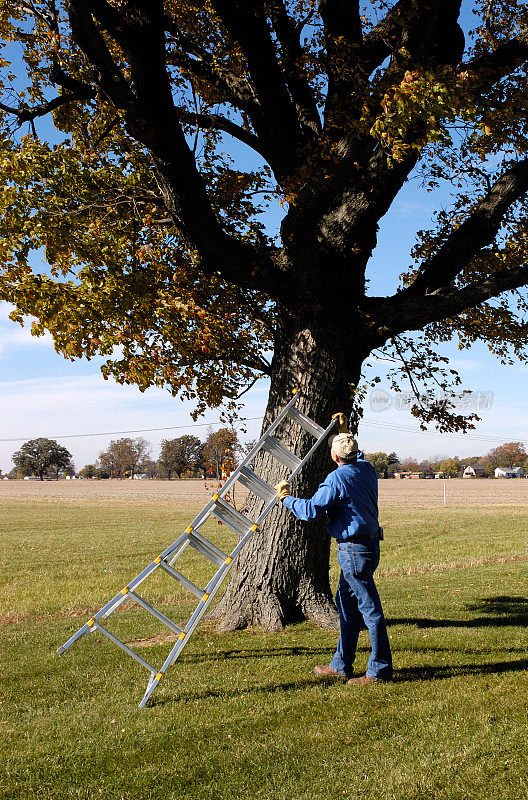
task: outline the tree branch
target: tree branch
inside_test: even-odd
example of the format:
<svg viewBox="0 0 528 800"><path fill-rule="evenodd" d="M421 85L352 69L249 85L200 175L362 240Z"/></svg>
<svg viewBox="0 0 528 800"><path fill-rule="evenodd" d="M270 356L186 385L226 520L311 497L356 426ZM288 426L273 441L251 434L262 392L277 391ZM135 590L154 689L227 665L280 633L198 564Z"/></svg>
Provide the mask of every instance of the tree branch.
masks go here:
<svg viewBox="0 0 528 800"><path fill-rule="evenodd" d="M302 141L301 129L294 104L290 96L261 3L248 3L244 0L211 0L214 8L232 39L238 43L244 55L254 91L260 105L261 113L252 119L257 134L264 143L265 148L270 155L270 164L279 182L292 174L298 161L298 149Z"/></svg>
<svg viewBox="0 0 528 800"><path fill-rule="evenodd" d="M259 248L226 233L213 209L203 181L177 118L165 56L162 5L161 0L131 0L124 11L117 12L103 0L96 0L88 5L82 0L70 0L68 8L76 41L98 72L98 81L114 104L125 110L125 124L129 134L149 150L156 166L164 204L190 250L194 251L201 270L207 274L220 274L235 285L263 291L278 299L285 291L284 274L275 267L269 248ZM127 59L131 77L131 86L126 85L126 94L122 82L116 79L116 67L91 15L97 13L97 20L119 44Z"/></svg>
<svg viewBox="0 0 528 800"><path fill-rule="evenodd" d="M33 107L28 107L22 104L17 108L10 107L0 102L0 109L17 117L19 126L25 122L30 122L51 112L60 107L76 101L91 99L96 96L96 91L91 87L87 86L85 91L81 92L75 92L64 94L46 102Z"/></svg>
<svg viewBox="0 0 528 800"><path fill-rule="evenodd" d="M416 277L411 285L400 293L403 296L423 296L444 291L478 253L483 248L492 243L509 208L528 192L528 158L514 164L499 177L485 197L480 201L471 214L457 229L453 230L448 239L428 261L422 264Z"/></svg>
<svg viewBox="0 0 528 800"><path fill-rule="evenodd" d="M460 65L458 71L460 73L469 72L474 78L473 90L476 95L483 94L504 77L512 72L528 60L528 28L515 37L499 45L494 51L477 56L473 59Z"/></svg>
<svg viewBox="0 0 528 800"><path fill-rule="evenodd" d="M226 132L248 146L261 155L266 161L268 156L261 143L258 137L230 120L217 114L211 114L192 112L183 107L176 107L175 111L177 117L181 122L198 125L198 127L206 129L210 128Z"/></svg>
<svg viewBox="0 0 528 800"><path fill-rule="evenodd" d="M480 281L471 283L459 289L454 289L442 295L429 295L425 297L408 297L382 298L374 309L368 311L372 319L380 320L379 325L374 324L382 341L406 331L422 329L427 324L451 318L486 301L498 296L504 292L528 285L528 267L524 266L515 269L498 272Z"/></svg>
<svg viewBox="0 0 528 800"><path fill-rule="evenodd" d="M247 113L251 116L260 113L259 104L252 86L245 77L234 74L217 63L212 55L187 39L170 20L166 20L165 28L175 39L181 47L180 51L171 50L167 54L167 62L176 66L198 79L206 81L218 92L223 100L230 103L235 107Z"/></svg>
<svg viewBox="0 0 528 800"><path fill-rule="evenodd" d="M338 112L341 105L351 95L355 96L357 92L357 83L360 76L358 72L358 60L362 39L362 29L359 2L355 0L349 0L345 3L340 0L319 0L319 9L324 27L324 34L327 57L328 90L325 108L325 117L332 117L334 113Z"/></svg>
<svg viewBox="0 0 528 800"><path fill-rule="evenodd" d="M97 82L101 90L112 103L123 110L130 110L134 104L134 97L127 81L113 59L102 35L95 24L89 9L82 0L69 0L66 6L73 36L85 54L90 64L98 70Z"/></svg>
<svg viewBox="0 0 528 800"><path fill-rule="evenodd" d="M281 47L283 65L289 89L297 107L297 111L301 125L316 134L321 132L321 121L313 92L303 67L303 53L300 41L301 29L289 15L283 0L271 0L269 5L271 20Z"/></svg>

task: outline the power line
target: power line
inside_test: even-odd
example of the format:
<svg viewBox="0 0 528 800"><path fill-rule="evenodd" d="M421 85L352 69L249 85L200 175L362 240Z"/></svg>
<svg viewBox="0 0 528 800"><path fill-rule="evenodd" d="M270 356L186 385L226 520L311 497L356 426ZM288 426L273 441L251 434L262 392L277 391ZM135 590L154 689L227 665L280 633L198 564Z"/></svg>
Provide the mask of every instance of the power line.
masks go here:
<svg viewBox="0 0 528 800"><path fill-rule="evenodd" d="M140 433L145 433L170 430L177 430L202 427L209 427L215 425L221 425L226 423L219 422L197 423L190 425L163 427L159 428L141 429L108 432L90 433L81 434L59 435L51 436L46 438L61 439L82 438ZM26 441L32 437L21 437L5 439L0 439L0 443L16 442L21 441ZM254 418L243 418L238 421L243 422L262 420L262 417L256 417Z"/></svg>
<svg viewBox="0 0 528 800"><path fill-rule="evenodd" d="M443 433L438 431L425 431L417 430L413 426L400 423L393 423L376 420L364 419L359 423L366 426L394 432L412 433L421 436L463 437L466 439L484 442L504 442L504 437L496 437L478 433L472 434L460 432ZM225 424L219 421L213 422L145 429L138 429L118 431L60 435L51 436L46 438L61 439L85 438L143 433L206 427ZM0 439L0 443L11 443L30 440L32 436ZM239 422L261 421L263 417L242 418ZM519 440L526 443L528 440Z"/></svg>
<svg viewBox="0 0 528 800"><path fill-rule="evenodd" d="M472 434L461 432L453 432L425 431L417 430L412 426L399 423L394 424L387 422L368 420L363 420L359 423L361 424L383 430L417 434L421 436L423 435L449 437L462 437L466 439L484 442L497 442L504 443L504 437L499 437L476 433ZM525 444L528 440L518 439Z"/></svg>

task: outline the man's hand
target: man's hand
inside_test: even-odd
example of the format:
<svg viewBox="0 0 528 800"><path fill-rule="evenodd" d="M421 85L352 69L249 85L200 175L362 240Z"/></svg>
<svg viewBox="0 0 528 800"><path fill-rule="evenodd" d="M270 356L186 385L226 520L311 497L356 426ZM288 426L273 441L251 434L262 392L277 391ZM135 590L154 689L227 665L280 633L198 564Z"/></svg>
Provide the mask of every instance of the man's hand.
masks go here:
<svg viewBox="0 0 528 800"><path fill-rule="evenodd" d="M339 412L332 415L332 419L336 421L336 426L338 433L347 433L349 432L347 423L347 419L344 413Z"/></svg>
<svg viewBox="0 0 528 800"><path fill-rule="evenodd" d="M276 485L274 487L281 501L291 494L291 485L287 480L283 480Z"/></svg>

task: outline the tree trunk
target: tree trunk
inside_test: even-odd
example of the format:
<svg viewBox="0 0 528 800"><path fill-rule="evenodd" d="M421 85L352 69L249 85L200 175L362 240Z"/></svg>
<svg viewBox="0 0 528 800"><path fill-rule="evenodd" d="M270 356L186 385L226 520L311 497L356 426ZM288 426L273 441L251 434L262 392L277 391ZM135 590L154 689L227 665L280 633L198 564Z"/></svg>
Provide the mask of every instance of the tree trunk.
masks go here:
<svg viewBox="0 0 528 800"><path fill-rule="evenodd" d="M256 624L269 631L281 630L286 624L311 620L324 627L335 629L338 623L329 583L329 561L330 541L324 519L308 523L299 521L278 503L238 557L227 590L211 616L219 621L219 630L232 630ZM350 353L351 345L341 337L326 334L323 344L320 336L316 342L309 330L292 330L284 327L276 344L269 397L262 430L267 428L291 398L293 388L299 389L300 397L297 407L325 429L336 411L348 413L352 404L351 384L356 385L359 379L362 357ZM292 493L300 497L310 497L319 484L334 467L330 459L328 448L324 442L294 482ZM313 444L314 439L289 418L275 434L277 439L291 451L302 457ZM260 453L256 460L255 471L272 486L289 475L289 470L266 453ZM242 511L252 520L257 518L264 503L251 494Z"/></svg>

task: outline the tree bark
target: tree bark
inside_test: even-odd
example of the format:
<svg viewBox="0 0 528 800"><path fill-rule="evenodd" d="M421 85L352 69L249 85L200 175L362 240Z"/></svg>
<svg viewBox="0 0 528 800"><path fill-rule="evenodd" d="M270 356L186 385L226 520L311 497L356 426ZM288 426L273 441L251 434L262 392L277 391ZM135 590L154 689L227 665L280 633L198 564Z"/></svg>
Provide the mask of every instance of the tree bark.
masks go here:
<svg viewBox="0 0 528 800"><path fill-rule="evenodd" d="M225 594L211 616L220 620L218 628L224 631L258 625L269 631L278 631L288 624L310 620L324 627L337 629L338 619L329 584L329 563L330 541L324 519L308 523L299 521L278 503L238 557ZM341 410L348 414L352 401L351 384L357 384L363 359L338 331L315 337L309 330L287 324L282 327L275 346L270 393L263 425L263 431L270 425L291 398L293 389L298 388L300 396L297 407L325 429L334 413ZM300 497L310 497L319 484L334 467L326 444L322 444L294 482L292 493ZM289 418L274 435L288 449L302 457L314 443L314 439ZM272 486L289 475L289 470L266 453L260 453L256 460L255 471ZM263 507L263 501L251 494L242 510L245 515L255 521Z"/></svg>

